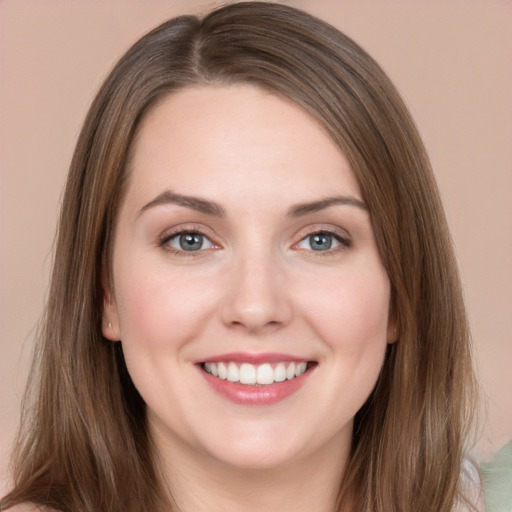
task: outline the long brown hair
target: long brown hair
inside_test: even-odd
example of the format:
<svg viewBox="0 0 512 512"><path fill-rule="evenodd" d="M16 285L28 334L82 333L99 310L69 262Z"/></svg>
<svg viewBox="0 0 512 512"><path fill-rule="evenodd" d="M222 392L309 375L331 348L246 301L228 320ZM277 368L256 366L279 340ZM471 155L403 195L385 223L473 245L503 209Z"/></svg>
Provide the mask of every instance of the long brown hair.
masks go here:
<svg viewBox="0 0 512 512"><path fill-rule="evenodd" d="M111 343L101 336L102 268L108 268L117 211L124 191L126 161L130 146L142 118L161 98L181 88L197 84L250 83L295 102L319 120L349 160L370 211L380 253L391 282L393 311L399 327L399 341L389 346L382 372L372 394L355 418L352 448L339 493L340 511L345 497L352 496L356 512L451 511L460 496L460 473L466 435L471 418L474 387L467 322L450 237L430 165L419 136L407 110L391 82L375 62L357 44L331 26L299 10L275 3L243 2L222 7L203 18L184 16L169 20L142 38L124 55L104 83L88 113L74 153L63 200L49 296L32 373L32 405L26 406L13 462L14 489L0 502L3 508L26 500L67 512L118 511L157 511L166 505L146 424L145 405L128 376L120 344Z"/></svg>

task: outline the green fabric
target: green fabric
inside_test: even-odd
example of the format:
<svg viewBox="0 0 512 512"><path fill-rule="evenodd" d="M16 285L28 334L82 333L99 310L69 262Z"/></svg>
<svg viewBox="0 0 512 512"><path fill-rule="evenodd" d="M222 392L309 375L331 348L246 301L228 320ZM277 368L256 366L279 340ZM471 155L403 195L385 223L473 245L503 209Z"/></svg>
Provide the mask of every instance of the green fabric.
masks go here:
<svg viewBox="0 0 512 512"><path fill-rule="evenodd" d="M480 465L480 472L483 484L487 512L512 512L512 440L502 447L491 462Z"/></svg>

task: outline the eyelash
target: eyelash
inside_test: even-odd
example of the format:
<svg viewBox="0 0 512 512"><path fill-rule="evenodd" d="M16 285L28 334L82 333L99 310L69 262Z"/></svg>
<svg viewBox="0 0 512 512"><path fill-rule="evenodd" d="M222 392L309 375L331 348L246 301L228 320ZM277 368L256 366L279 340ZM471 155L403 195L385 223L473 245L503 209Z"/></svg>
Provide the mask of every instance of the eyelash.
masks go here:
<svg viewBox="0 0 512 512"><path fill-rule="evenodd" d="M167 252L182 257L196 257L201 254L204 254L204 251L221 247L216 243L198 227L193 226L180 228L161 237L158 241L158 246ZM300 240L291 247L296 247L308 238L314 235L328 235L333 237L340 245L334 248L330 248L324 251L315 251L311 249L301 249L313 254L316 256L325 257L337 252L346 250L352 247L352 242L349 238L341 236L336 230L323 228L312 229L301 236ZM185 234L200 235L211 243L213 247L206 249L201 249L194 251L188 251L181 249L176 249L169 244L170 241L179 236Z"/></svg>
<svg viewBox="0 0 512 512"><path fill-rule="evenodd" d="M294 244L294 248L310 237L316 235L327 235L331 236L340 244L338 247L330 248L324 251L315 251L311 249L304 249L312 255L316 257L324 257L331 256L336 253L350 249L352 246L352 241L347 237L341 236L339 232L335 229L323 228L311 228L301 237L298 243Z"/></svg>
<svg viewBox="0 0 512 512"><path fill-rule="evenodd" d="M171 233L167 233L158 240L158 246L167 252L182 257L196 257L207 249L202 249L195 251L186 251L181 249L177 249L168 244L171 240L179 236L188 234L195 235L193 234L199 235L210 242L214 248L219 248L218 244L212 241L210 237L205 234L204 231L197 227L193 226L192 227L187 226L177 229Z"/></svg>

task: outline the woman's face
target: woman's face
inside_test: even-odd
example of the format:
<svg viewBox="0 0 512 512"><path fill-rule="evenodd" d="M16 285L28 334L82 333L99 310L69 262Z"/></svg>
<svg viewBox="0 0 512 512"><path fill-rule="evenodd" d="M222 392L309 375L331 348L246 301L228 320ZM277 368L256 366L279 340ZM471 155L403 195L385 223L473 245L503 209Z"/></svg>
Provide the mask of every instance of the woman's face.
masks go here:
<svg viewBox="0 0 512 512"><path fill-rule="evenodd" d="M368 397L380 372L387 342L392 341L393 326L389 320L390 284L379 256L369 216L356 179L341 151L308 114L292 103L248 85L190 88L168 96L146 117L135 141L128 169L130 180L119 214L113 252L113 289L106 289L104 336L121 341L129 372L147 407L150 430L161 452L181 453L198 460L205 457L236 467L277 467L288 462L344 456L350 443L354 415Z"/></svg>

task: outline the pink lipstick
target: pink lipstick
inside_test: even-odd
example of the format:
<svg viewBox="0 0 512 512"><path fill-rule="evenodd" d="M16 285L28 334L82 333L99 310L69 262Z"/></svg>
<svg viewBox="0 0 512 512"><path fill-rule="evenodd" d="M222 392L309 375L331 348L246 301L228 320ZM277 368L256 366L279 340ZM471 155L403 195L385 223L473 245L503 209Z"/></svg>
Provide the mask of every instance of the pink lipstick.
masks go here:
<svg viewBox="0 0 512 512"><path fill-rule="evenodd" d="M213 390L225 398L235 403L243 405L269 405L277 403L285 399L300 389L306 382L317 363L313 361L287 354L269 353L230 353L209 358L196 363L203 377Z"/></svg>

